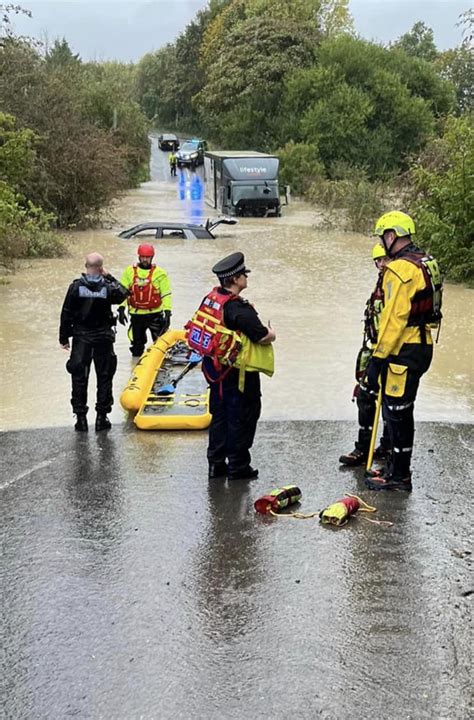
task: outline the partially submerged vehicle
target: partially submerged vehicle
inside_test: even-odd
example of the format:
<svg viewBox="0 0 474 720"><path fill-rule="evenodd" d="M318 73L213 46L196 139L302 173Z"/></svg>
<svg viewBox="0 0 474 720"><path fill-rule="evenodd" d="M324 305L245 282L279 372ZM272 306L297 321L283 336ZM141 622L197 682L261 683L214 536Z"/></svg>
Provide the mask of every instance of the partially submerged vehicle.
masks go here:
<svg viewBox="0 0 474 720"><path fill-rule="evenodd" d="M125 239L129 239L142 233L147 235L154 234L155 239L162 239L168 237L176 237L186 239L215 239L213 232L215 228L221 224L236 224L237 220L226 217L220 217L213 220L208 219L205 225L194 223L169 223L160 221L143 223L134 226L119 233L119 237Z"/></svg>
<svg viewBox="0 0 474 720"><path fill-rule="evenodd" d="M278 157L259 152L249 151L210 151L205 153L204 165L205 175L205 192L206 202L223 214L233 216L281 216L280 192L278 180L279 161Z"/></svg>

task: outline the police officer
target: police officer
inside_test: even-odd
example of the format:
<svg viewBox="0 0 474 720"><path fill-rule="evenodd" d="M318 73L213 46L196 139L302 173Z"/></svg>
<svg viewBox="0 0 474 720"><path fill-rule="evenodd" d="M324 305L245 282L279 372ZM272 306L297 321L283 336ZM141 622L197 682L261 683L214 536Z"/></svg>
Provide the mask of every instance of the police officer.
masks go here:
<svg viewBox="0 0 474 720"><path fill-rule="evenodd" d="M117 364L117 359L113 349L115 337L115 319L112 312L112 304L119 304L127 297L128 291L110 274L104 269L102 256L97 253L90 253L85 260L86 271L70 285L62 307L59 332L59 342L65 350L70 351L69 340L72 336L72 349L66 367L72 378L72 392L71 403L76 419L75 430L80 431L88 431L87 416L88 408L87 404L88 384L91 363L93 359L97 378L97 397L96 408L97 414L95 426L97 431L110 429L111 425L107 417L113 405L112 383Z"/></svg>
<svg viewBox="0 0 474 720"><path fill-rule="evenodd" d="M348 466L357 466L365 463L368 457L370 443L376 408L376 398L365 389L364 378L366 369L377 340L380 317L383 307L383 291L382 287L384 271L389 259L384 248L380 243L376 243L372 249L372 258L378 271L378 276L375 288L367 301L364 316L364 336L363 345L358 355L356 363L356 377L357 383L353 393L357 403L359 426L358 439L355 443L355 448L350 452L340 456L339 463ZM386 458L389 445L388 433L386 423L384 423L384 430L379 445L374 452L374 458L381 460Z"/></svg>
<svg viewBox="0 0 474 720"><path fill-rule="evenodd" d="M171 320L172 308L172 298L170 281L166 271L152 262L156 250L152 245L144 243L137 248L138 263L128 266L121 277L121 284L129 290L129 296L124 304L118 308L119 322L123 325L127 324L125 307L128 305L131 326L130 331L131 341L130 352L135 357L139 357L143 354L147 339L146 334L149 329L153 342L169 328Z"/></svg>
<svg viewBox="0 0 474 720"><path fill-rule="evenodd" d="M377 394L381 384L384 417L387 423L390 441L390 459L385 469L368 472L365 482L368 488L374 490L412 490L410 469L414 436L414 405L421 377L429 368L432 360L433 346L430 327L439 325L441 318L441 301L442 285L437 261L413 244L412 238L415 233L415 226L411 217L401 212L393 211L383 215L376 223L375 232L381 239L390 261L385 270L383 281L384 306L380 318L380 325L376 344L366 372L366 390L373 395Z"/></svg>
<svg viewBox="0 0 474 720"><path fill-rule="evenodd" d="M247 287L247 279L250 271L245 265L244 255L239 251L226 257L211 268L221 284L205 297L193 319L188 325L188 344L204 353L203 371L210 384L210 409L212 416L207 454L210 479L226 477L230 480L257 478L259 470L252 468L250 454L261 409L260 372L273 375L273 351L271 345L276 337L273 329L262 324L254 307L239 296ZM212 337L218 337L217 343L209 345L205 328L212 328ZM206 356L208 346L213 348Z"/></svg>

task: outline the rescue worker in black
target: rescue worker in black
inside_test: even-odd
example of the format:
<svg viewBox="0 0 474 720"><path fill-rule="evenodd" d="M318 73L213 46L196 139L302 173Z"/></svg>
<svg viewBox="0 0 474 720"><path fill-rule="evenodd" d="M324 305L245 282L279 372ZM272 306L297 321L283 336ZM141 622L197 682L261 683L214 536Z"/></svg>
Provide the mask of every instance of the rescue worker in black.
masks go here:
<svg viewBox="0 0 474 720"><path fill-rule="evenodd" d="M250 271L245 265L244 255L237 251L217 263L212 269L221 284L205 297L199 309L188 326L188 343L195 349L204 353L203 371L210 384L210 411L212 415L207 453L210 479L226 477L230 480L255 479L259 471L251 466L251 450L261 409L260 372L273 375L273 351L271 345L276 337L273 329L262 324L254 307L239 295L247 288L247 278ZM206 339L205 327L211 327L219 336L219 347L215 354L205 355ZM198 338L197 344L192 344L192 337ZM204 326L204 334L198 337ZM235 350L236 357L231 356Z"/></svg>
<svg viewBox="0 0 474 720"><path fill-rule="evenodd" d="M71 404L76 417L75 430L80 431L88 431L87 414L88 410L87 401L90 367L93 360L97 378L97 393L95 430L100 431L110 429L111 425L107 415L111 410L113 403L112 385L117 363L117 359L113 349L115 337L115 319L112 312L112 304L121 304L128 295L128 290L104 269L102 256L96 252L87 255L85 264L86 270L79 279L74 280L69 287L62 307L59 332L59 341L64 350L71 351L66 367L72 378L72 389ZM72 350L68 343L72 336Z"/></svg>
<svg viewBox="0 0 474 720"><path fill-rule="evenodd" d="M357 383L354 390L353 399L357 402L359 427L358 438L352 451L339 457L339 462L344 465L353 467L361 465L366 463L368 457L371 437L376 409L376 398L365 389L364 379L367 366L377 341L380 318L383 307L383 279L385 268L389 260L385 250L379 242L372 249L372 258L378 271L377 281L374 290L367 301L364 316L364 335L363 344L357 356L355 376ZM390 446L387 426L384 421L382 435L379 446L374 450L374 459L381 460L386 458Z"/></svg>
<svg viewBox="0 0 474 720"><path fill-rule="evenodd" d="M381 388L383 415L387 423L390 442L390 453L387 465L380 470L369 471L366 475L365 484L371 490L400 490L411 491L411 463L414 435L414 405L421 377L429 369L433 354L432 327L439 327L441 319L441 305L442 283L437 261L411 242L416 229L411 217L399 211L392 211L382 216L376 223L375 234L379 236L391 260L384 272L383 285L384 305L380 318L380 325L376 344L366 372L365 381L366 391L376 396Z"/></svg>

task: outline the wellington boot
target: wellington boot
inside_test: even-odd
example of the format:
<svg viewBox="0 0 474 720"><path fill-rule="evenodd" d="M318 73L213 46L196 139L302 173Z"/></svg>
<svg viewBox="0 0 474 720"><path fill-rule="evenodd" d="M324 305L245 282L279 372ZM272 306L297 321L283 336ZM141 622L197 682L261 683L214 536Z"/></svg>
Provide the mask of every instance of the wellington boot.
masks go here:
<svg viewBox="0 0 474 720"><path fill-rule="evenodd" d="M86 432L88 431L88 427L87 416L84 414L77 414L76 417L76 422L74 426L74 429L79 432Z"/></svg>
<svg viewBox="0 0 474 720"><path fill-rule="evenodd" d="M96 419L95 426L95 430L98 431L110 430L112 426L110 421L105 413L98 413Z"/></svg>

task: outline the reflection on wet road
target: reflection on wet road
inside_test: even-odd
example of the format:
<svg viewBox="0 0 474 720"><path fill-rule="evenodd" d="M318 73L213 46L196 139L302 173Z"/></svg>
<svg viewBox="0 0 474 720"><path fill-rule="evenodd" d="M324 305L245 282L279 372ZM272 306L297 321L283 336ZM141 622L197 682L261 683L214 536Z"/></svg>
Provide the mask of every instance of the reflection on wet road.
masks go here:
<svg viewBox="0 0 474 720"><path fill-rule="evenodd" d="M466 484L472 428L424 423L419 430L413 495L366 493L361 472L340 472L335 461L341 449L353 443L353 424L337 422L273 423L261 423L255 455L261 478L251 483L207 482L203 433L129 433L116 426L109 435L80 437L68 428L8 433L2 436L2 457L12 482L2 492L5 570L3 584L5 718L20 720L77 717L86 720L192 720L356 719L447 718L467 720L470 689L469 608L471 557L468 542L470 515L459 511L471 502ZM320 527L317 520L280 519L254 515L252 502L272 487L296 481L303 490L302 511L318 510L347 492L361 494L378 508L375 517L395 523L390 529L370 524L360 517L341 530Z"/></svg>

